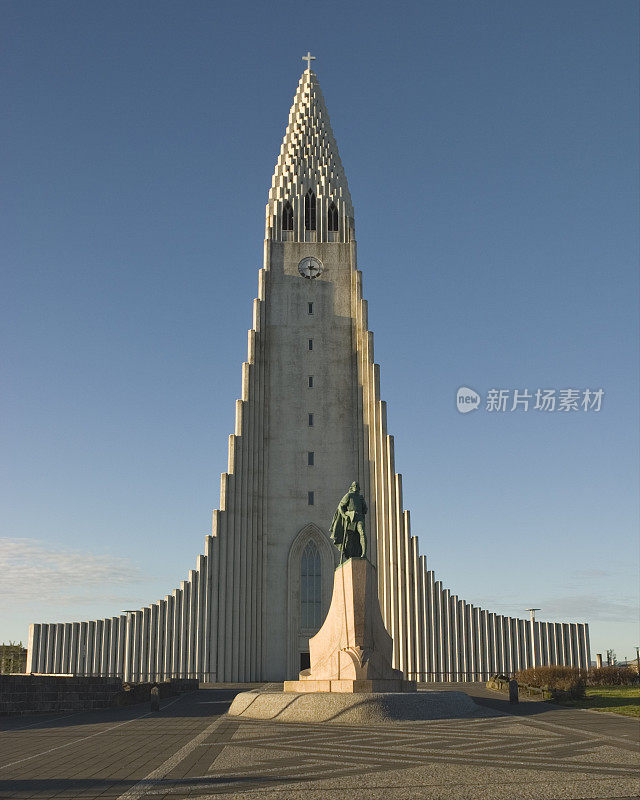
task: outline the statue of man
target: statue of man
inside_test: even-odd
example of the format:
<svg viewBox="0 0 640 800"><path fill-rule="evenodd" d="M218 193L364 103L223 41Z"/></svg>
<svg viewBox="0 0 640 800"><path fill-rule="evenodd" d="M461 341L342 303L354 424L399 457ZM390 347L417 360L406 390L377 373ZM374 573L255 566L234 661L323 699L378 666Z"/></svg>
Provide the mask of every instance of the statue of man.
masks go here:
<svg viewBox="0 0 640 800"><path fill-rule="evenodd" d="M351 485L349 490L341 500L335 513L331 527L331 538L335 545L341 552L340 563L351 558L366 558L367 544L365 529L365 516L367 512L367 505L360 491L359 484L354 481Z"/></svg>

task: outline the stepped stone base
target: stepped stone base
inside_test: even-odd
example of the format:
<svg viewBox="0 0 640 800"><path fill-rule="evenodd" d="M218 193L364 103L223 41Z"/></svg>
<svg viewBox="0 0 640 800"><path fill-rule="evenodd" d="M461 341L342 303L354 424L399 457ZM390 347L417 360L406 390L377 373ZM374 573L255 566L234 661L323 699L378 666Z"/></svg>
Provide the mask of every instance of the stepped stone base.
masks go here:
<svg viewBox="0 0 640 800"><path fill-rule="evenodd" d="M393 642L384 625L379 605L376 570L366 558L351 558L338 566L334 574L334 584L331 605L321 628L309 641L311 668L300 672L298 680L285 681L284 692L314 693L321 692L367 694L379 692L403 693L416 691L416 681L407 681L401 671L393 668Z"/></svg>
<svg viewBox="0 0 640 800"><path fill-rule="evenodd" d="M325 692L270 692L250 691L237 694L228 712L230 717L288 722L360 725L386 724L396 722L445 719L474 718L496 716L497 712L478 706L466 693L454 691L431 691L403 693L372 693L368 694Z"/></svg>
<svg viewBox="0 0 640 800"><path fill-rule="evenodd" d="M299 693L326 692L367 694L381 692L399 693L416 691L416 682L399 679L362 679L358 680L342 679L336 679L318 680L308 679L306 680L293 680L284 682L284 691Z"/></svg>

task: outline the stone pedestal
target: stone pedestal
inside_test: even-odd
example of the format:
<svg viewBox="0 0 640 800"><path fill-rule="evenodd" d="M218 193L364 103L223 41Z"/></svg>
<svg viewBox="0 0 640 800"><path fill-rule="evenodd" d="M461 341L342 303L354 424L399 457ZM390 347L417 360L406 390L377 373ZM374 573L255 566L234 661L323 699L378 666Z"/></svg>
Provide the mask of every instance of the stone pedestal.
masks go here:
<svg viewBox="0 0 640 800"><path fill-rule="evenodd" d="M329 692L352 693L397 692L417 691L415 682L405 680L402 672L392 667L392 639L385 628L379 605L376 570L367 559L353 558L339 566L335 571L332 600L328 614L319 632L310 639L310 669L301 672L298 680L284 682L284 692Z"/></svg>

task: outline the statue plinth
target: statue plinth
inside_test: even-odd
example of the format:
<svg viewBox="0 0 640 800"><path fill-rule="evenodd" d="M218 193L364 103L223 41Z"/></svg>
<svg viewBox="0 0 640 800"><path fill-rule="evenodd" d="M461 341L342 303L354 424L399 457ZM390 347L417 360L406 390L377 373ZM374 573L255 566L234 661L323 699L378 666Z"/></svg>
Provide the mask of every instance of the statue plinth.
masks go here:
<svg viewBox="0 0 640 800"><path fill-rule="evenodd" d="M415 682L405 680L402 672L392 667L392 639L384 625L379 605L376 569L365 558L353 558L338 566L335 572L332 600L328 614L319 632L309 640L311 669L302 671L297 681L285 681L284 692L331 692L356 693L417 691Z"/></svg>

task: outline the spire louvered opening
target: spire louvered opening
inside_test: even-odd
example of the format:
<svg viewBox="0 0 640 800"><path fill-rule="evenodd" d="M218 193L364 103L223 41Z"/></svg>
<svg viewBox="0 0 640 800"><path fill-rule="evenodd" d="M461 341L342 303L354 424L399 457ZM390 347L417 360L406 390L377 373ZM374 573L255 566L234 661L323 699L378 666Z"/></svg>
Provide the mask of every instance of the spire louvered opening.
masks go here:
<svg viewBox="0 0 640 800"><path fill-rule="evenodd" d="M294 231L294 218L292 204L288 201L283 205L282 227L284 231Z"/></svg>
<svg viewBox="0 0 640 800"><path fill-rule="evenodd" d="M316 231L316 194L310 189L305 196L304 214L305 218L305 230L310 231Z"/></svg>
<svg viewBox="0 0 640 800"><path fill-rule="evenodd" d="M335 204L333 202L329 205L328 212L328 232L336 232L339 230L338 225L338 210Z"/></svg>

